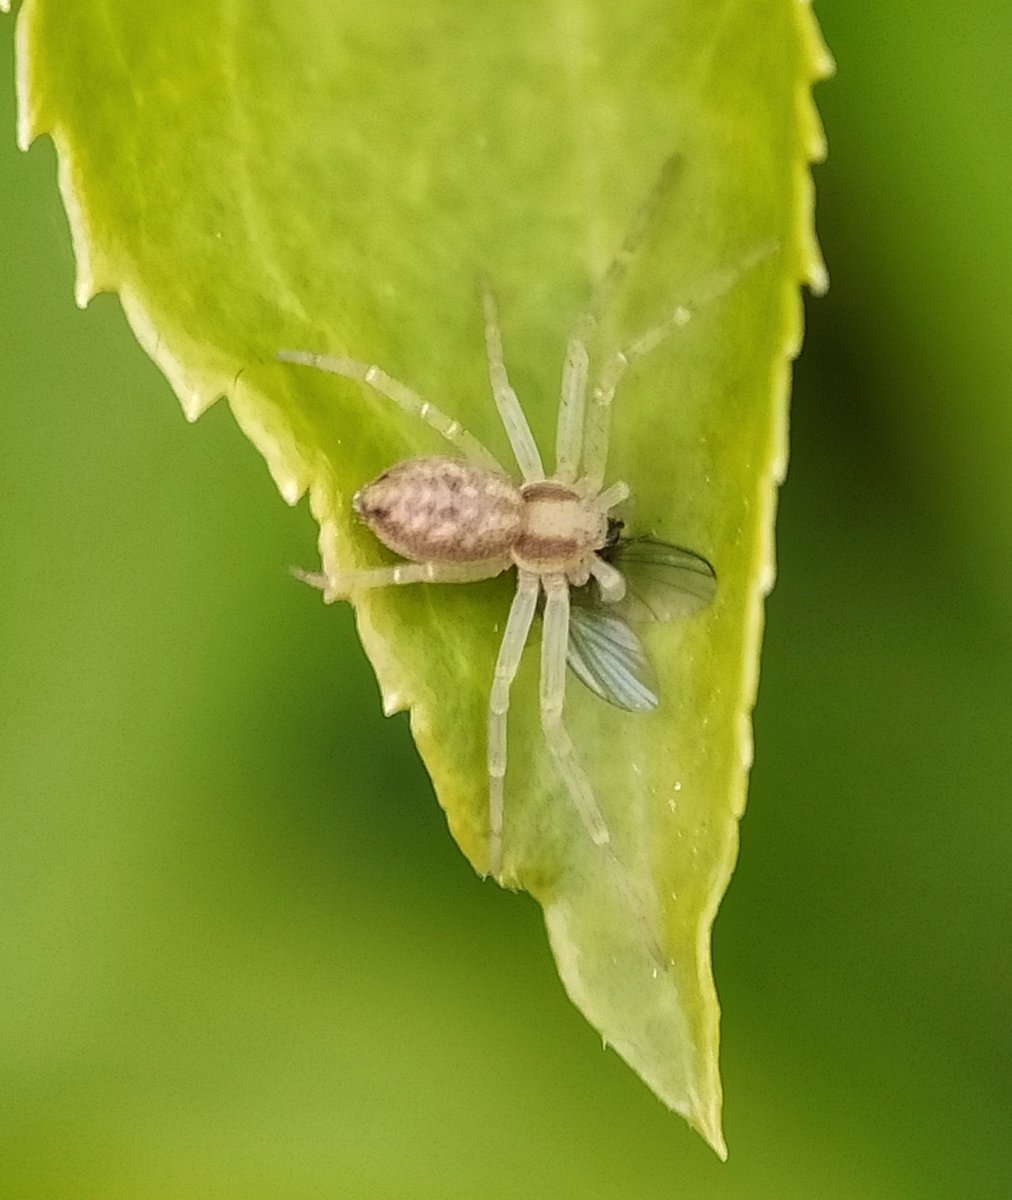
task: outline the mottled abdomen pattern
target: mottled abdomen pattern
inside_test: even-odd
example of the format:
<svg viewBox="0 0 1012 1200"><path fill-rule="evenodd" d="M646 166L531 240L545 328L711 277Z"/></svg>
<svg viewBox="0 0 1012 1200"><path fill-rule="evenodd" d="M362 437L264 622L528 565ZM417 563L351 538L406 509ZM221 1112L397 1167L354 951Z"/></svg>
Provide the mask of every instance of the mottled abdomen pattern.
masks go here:
<svg viewBox="0 0 1012 1200"><path fill-rule="evenodd" d="M520 491L508 478L453 458L436 456L403 460L390 468L355 494L354 507L378 538L393 551L413 561L477 561L507 557L521 530L523 507Z"/></svg>

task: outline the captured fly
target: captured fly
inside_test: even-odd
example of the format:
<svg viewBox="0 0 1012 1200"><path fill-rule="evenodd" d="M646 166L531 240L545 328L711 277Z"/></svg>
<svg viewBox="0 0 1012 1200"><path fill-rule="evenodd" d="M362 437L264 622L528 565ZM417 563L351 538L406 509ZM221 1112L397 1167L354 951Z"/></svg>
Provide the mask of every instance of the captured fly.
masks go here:
<svg viewBox="0 0 1012 1200"><path fill-rule="evenodd" d="M712 600L716 591L716 574L710 562L694 552L647 536L630 538L621 537L622 522L612 518L609 522L609 540L600 554L623 574L627 585L624 598L606 605L590 587L573 590L567 653L568 666L594 694L616 707L631 712L651 711L659 702L657 679L633 623L666 622L698 612Z"/></svg>

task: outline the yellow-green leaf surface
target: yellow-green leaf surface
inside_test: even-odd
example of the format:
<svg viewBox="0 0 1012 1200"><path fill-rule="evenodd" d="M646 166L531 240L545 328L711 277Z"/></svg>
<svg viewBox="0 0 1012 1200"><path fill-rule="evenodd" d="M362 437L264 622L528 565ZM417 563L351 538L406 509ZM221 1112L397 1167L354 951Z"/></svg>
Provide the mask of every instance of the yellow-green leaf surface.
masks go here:
<svg viewBox="0 0 1012 1200"><path fill-rule="evenodd" d="M376 362L438 404L509 461L488 388L475 281L486 274L498 295L510 375L549 458L566 336L671 155L681 163L592 346L593 363L681 305L701 302L688 326L630 372L616 399L609 477L629 482L626 527L698 550L717 566L718 598L702 615L644 631L663 694L655 714L629 714L605 705L571 678L565 714L613 836L609 850L593 846L573 809L539 733L536 635L523 661L511 709L504 876L540 900L565 988L590 1021L660 1096L722 1152L717 1007L709 956L710 926L734 864L748 765L764 593L772 582L775 487L785 468L789 360L800 344L799 283L821 284L807 165L822 149L808 88L829 66L807 7L796 0L528 0L487 5L450 0L236 0L152 5L148 0L25 0L18 21L22 144L45 132L54 138L78 262L78 300L115 290L140 341L167 375L191 419L224 395L290 504L308 494L328 568L390 561L351 513L353 491L396 459L444 449L437 435L363 386L275 361L279 347L309 348ZM508 575L488 584L402 588L361 596L357 619L389 712L404 708L457 842L480 873L488 868L485 716L492 670L514 581Z"/></svg>

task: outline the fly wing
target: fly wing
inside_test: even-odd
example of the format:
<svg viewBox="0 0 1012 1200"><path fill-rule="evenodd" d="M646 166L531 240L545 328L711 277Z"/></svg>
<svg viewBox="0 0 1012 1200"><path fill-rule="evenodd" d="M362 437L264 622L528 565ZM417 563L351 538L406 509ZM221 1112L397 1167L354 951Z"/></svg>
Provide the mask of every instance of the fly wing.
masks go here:
<svg viewBox="0 0 1012 1200"><path fill-rule="evenodd" d="M689 550L651 538L645 537L618 541L610 561L620 570L626 581L626 597L613 607L628 620L636 622L665 622L695 613L712 601L716 591L716 574L710 563L703 557Z"/></svg>
<svg viewBox="0 0 1012 1200"><path fill-rule="evenodd" d="M571 606L567 657L569 666L583 683L600 698L621 709L635 712L650 711L658 705L657 682L642 643L623 617L611 610L616 606L591 603L576 603Z"/></svg>
<svg viewBox="0 0 1012 1200"><path fill-rule="evenodd" d="M603 555L624 575L627 593L621 601L605 605L594 596L590 586L572 591L571 600L568 651L568 664L584 685L606 702L628 711L650 711L658 705L658 683L643 646L629 622L665 622L697 612L711 602L716 592L716 574L711 564L695 552L648 537L628 539L617 538Z"/></svg>

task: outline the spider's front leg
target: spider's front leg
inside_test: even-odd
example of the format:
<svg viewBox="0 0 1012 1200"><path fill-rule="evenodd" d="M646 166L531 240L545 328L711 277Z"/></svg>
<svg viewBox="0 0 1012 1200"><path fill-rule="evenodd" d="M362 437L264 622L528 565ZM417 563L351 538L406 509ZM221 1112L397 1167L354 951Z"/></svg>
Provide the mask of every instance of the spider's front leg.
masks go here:
<svg viewBox="0 0 1012 1200"><path fill-rule="evenodd" d="M629 367L648 355L689 324L694 313L718 300L734 288L742 278L776 252L780 244L773 239L754 246L735 264L713 272L710 277L697 286L692 300L675 306L666 318L649 328L611 356L604 365L592 393L586 416L583 451L583 484L590 493L602 487L608 455L611 409L616 391Z"/></svg>
<svg viewBox="0 0 1012 1200"><path fill-rule="evenodd" d="M689 322L692 312L687 306L679 305L668 319L649 329L624 348L614 353L604 366L594 388L586 422L584 450L584 486L593 492L602 486L608 457L610 413L616 391L628 367L660 345L670 336Z"/></svg>
<svg viewBox="0 0 1012 1200"><path fill-rule="evenodd" d="M569 625L569 585L565 574L545 575L542 580L546 595L543 623L540 692L542 728L546 741L556 758L569 794L593 842L600 847L610 841L609 831L594 795L589 779L578 759L571 738L562 721L565 695Z"/></svg>

